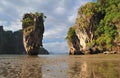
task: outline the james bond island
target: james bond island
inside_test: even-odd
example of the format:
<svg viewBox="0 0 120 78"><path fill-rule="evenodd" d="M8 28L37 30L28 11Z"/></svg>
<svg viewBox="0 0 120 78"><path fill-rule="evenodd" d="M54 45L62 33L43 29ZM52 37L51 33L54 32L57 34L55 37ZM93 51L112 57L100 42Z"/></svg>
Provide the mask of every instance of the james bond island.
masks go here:
<svg viewBox="0 0 120 78"><path fill-rule="evenodd" d="M75 24L70 28L69 29L66 39L67 39L69 47L69 53L74 55L75 54L90 54L103 53L119 53L120 49L120 0L99 0L96 2L90 2L82 6L78 9L78 13Z"/></svg>
<svg viewBox="0 0 120 78"><path fill-rule="evenodd" d="M49 54L47 50L44 49L42 44L44 29L44 18L46 18L43 13L39 13L35 12L37 13L28 13L24 14L22 22L23 36L23 41L24 47L28 55L32 55L45 54Z"/></svg>

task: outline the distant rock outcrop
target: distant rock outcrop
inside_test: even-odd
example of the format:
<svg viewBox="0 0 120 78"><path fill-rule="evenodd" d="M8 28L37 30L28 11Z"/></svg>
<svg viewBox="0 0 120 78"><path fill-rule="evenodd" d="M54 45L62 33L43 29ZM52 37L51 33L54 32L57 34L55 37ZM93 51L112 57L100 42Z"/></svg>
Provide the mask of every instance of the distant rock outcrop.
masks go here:
<svg viewBox="0 0 120 78"><path fill-rule="evenodd" d="M43 13L34 13L36 14L31 13L27 13L25 14L24 14L22 22L23 34L23 41L25 49L28 55L37 55L38 53L41 54L48 54L48 51L47 50L43 50L42 39L43 39L44 27L44 19L46 16L45 17Z"/></svg>
<svg viewBox="0 0 120 78"><path fill-rule="evenodd" d="M3 26L0 26L0 54L25 54L24 51L25 53L24 47L22 41L23 43L22 38L22 30L16 31L15 32L9 31L5 31L3 28Z"/></svg>
<svg viewBox="0 0 120 78"><path fill-rule="evenodd" d="M110 51L119 51L120 49L120 20L120 10L117 9L120 9L120 1L118 0L114 1L104 0L99 0L96 2L90 2L86 4L79 8L78 13L75 24L73 27L69 28L69 30L66 39L67 39L70 51L70 54L82 53L85 54L94 54L105 51L105 50Z"/></svg>

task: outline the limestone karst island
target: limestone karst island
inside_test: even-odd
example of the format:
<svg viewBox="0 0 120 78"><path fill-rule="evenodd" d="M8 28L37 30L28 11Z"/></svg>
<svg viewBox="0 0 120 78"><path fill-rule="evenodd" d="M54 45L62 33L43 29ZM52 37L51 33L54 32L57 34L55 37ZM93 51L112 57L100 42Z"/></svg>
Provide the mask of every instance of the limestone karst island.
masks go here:
<svg viewBox="0 0 120 78"><path fill-rule="evenodd" d="M47 50L43 50L42 39L43 39L44 27L44 19L46 16L45 17L43 13L38 13L36 12L35 14L31 13L26 13L23 17L22 23L23 33L23 41L25 49L28 55L33 55L44 54L48 54L48 51Z"/></svg>
<svg viewBox="0 0 120 78"><path fill-rule="evenodd" d="M120 1L118 0L99 0L96 2L89 2L86 4L82 6L78 9L78 13L74 26L70 27L66 37L69 47L69 53L74 55L75 54L90 54L105 53L119 53L120 49Z"/></svg>

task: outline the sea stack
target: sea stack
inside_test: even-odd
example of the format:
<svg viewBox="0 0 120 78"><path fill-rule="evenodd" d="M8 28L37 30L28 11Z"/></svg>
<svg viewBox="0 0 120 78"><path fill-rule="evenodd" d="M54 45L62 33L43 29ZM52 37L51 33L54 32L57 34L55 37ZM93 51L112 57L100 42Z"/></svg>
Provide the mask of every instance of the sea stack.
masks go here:
<svg viewBox="0 0 120 78"><path fill-rule="evenodd" d="M44 29L44 18L46 18L43 13L33 13L35 14L31 13L28 13L24 14L22 21L23 36L23 41L24 47L28 55L33 55L44 54L48 54L48 51L44 49L42 44Z"/></svg>

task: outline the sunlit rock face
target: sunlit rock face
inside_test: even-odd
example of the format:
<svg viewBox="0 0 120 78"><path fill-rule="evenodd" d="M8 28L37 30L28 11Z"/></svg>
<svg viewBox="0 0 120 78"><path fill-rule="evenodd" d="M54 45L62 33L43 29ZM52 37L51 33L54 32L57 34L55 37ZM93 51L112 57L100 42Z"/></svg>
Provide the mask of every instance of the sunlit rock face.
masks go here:
<svg viewBox="0 0 120 78"><path fill-rule="evenodd" d="M67 43L68 41L69 50L69 54L72 55L80 55L84 54L80 51L80 47L78 46L80 46L78 37L75 35L74 38L73 37L71 41L68 40Z"/></svg>
<svg viewBox="0 0 120 78"><path fill-rule="evenodd" d="M28 55L37 55L39 53L40 49L43 49L42 41L43 37L44 29L44 17L45 17L43 13L37 13L33 14L31 13L28 13L24 14L22 22L23 36L23 41L25 49ZM41 53L43 54L48 54L48 53L45 49L44 51L46 51Z"/></svg>
<svg viewBox="0 0 120 78"><path fill-rule="evenodd" d="M102 20L102 16L101 13L94 13L93 11L93 15L92 13L90 17L86 17L88 16L84 14L81 10L82 9L79 9L77 18L76 19L76 23L75 24L76 28L75 31L78 38L80 42L80 47L81 51L85 51L89 48L94 46L90 45L89 44L95 39L95 35L94 32L96 31L97 27L96 25L98 25L100 21L101 18Z"/></svg>

